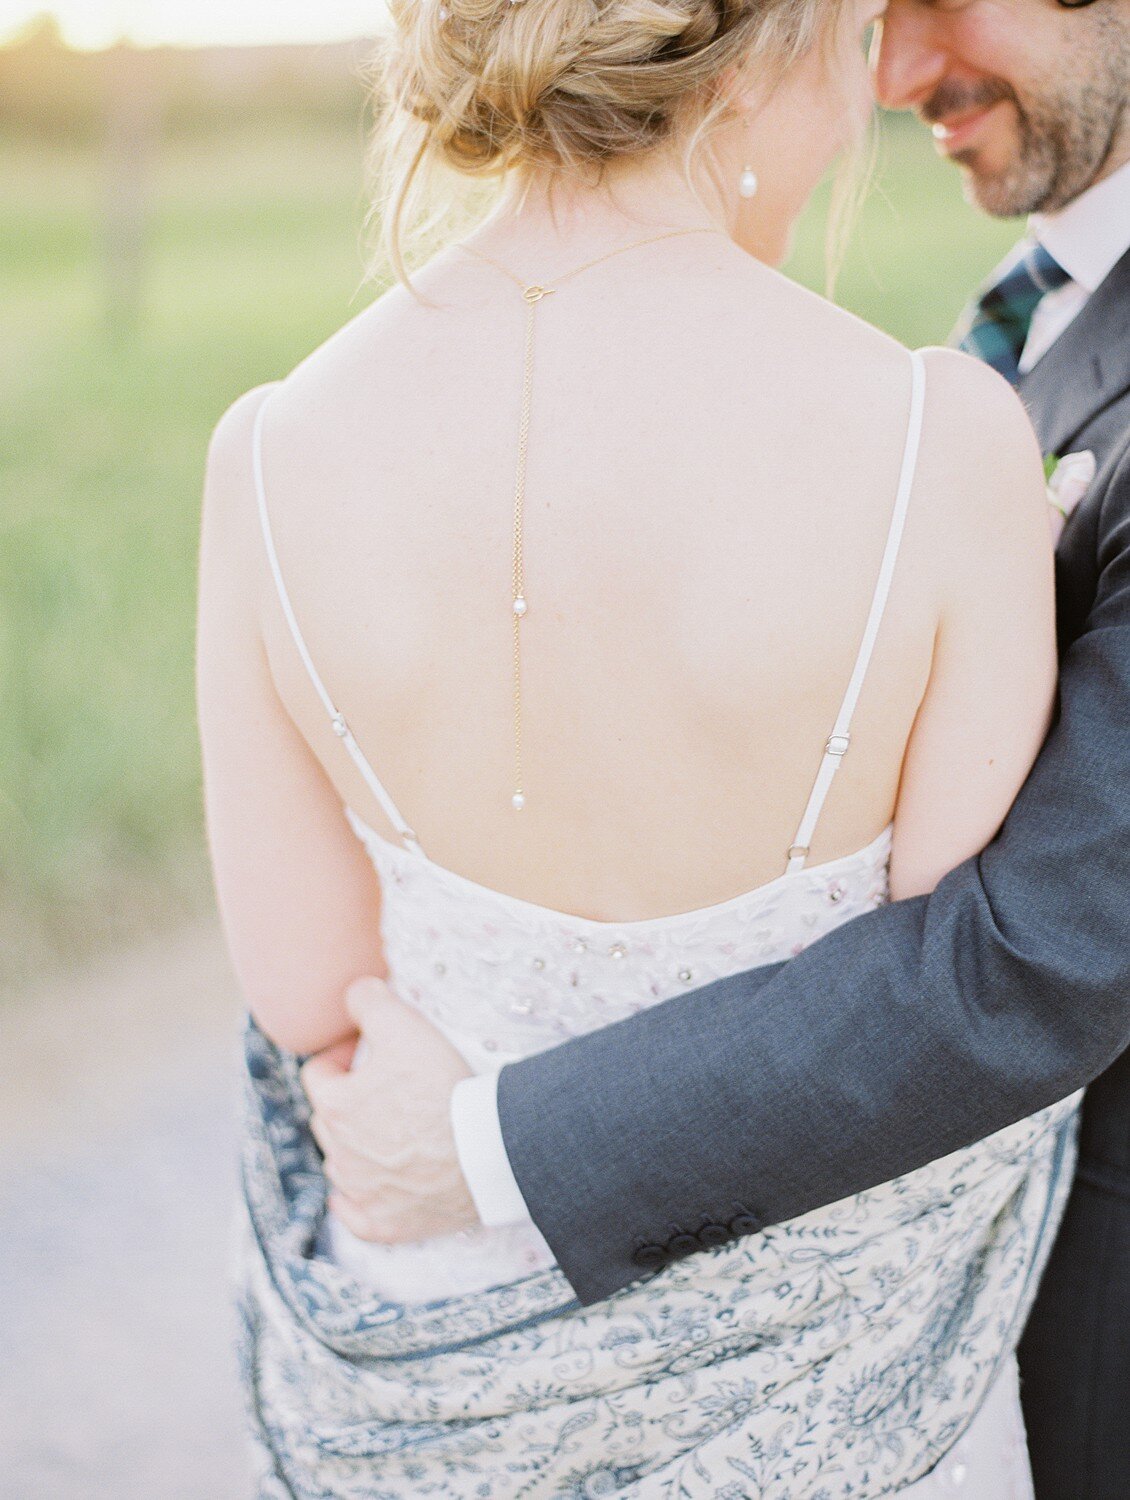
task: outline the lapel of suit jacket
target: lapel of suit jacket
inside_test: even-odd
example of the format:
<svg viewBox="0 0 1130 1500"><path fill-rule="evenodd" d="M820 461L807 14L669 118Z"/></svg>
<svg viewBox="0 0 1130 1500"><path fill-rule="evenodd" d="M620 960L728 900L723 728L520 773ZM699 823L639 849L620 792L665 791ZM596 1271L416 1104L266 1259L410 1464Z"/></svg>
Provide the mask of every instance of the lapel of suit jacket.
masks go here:
<svg viewBox="0 0 1130 1500"><path fill-rule="evenodd" d="M1130 252L1126 253L1089 299L1081 312L1019 384L1019 390L1036 427L1044 453L1062 454L1070 449L1073 439L1102 411L1130 389Z"/></svg>

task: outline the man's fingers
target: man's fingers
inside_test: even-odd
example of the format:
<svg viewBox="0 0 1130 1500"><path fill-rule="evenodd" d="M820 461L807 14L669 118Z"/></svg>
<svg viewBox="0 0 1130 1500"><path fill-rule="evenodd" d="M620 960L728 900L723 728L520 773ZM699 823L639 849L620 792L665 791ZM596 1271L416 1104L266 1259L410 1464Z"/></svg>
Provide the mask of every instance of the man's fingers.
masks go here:
<svg viewBox="0 0 1130 1500"><path fill-rule="evenodd" d="M309 1058L301 1067L299 1077L304 1091L315 1109L324 1109L334 1098L342 1081L349 1079L349 1068L335 1055L340 1049L335 1047Z"/></svg>
<svg viewBox="0 0 1130 1500"><path fill-rule="evenodd" d="M373 1243L385 1243L386 1241L373 1214L360 1207L342 1193L336 1191L330 1194L328 1201L329 1208L336 1218L357 1237Z"/></svg>
<svg viewBox="0 0 1130 1500"><path fill-rule="evenodd" d="M345 1195L350 1199L356 1208L371 1212L385 1201L385 1197L380 1190L379 1181L375 1182L370 1164L347 1151L337 1154L331 1151L323 1160L323 1171L333 1190Z"/></svg>
<svg viewBox="0 0 1130 1500"><path fill-rule="evenodd" d="M381 980L372 976L365 976L352 982L347 986L344 997L346 1010L363 1035L367 1035L367 1027L372 1030L382 1004L395 998L391 988Z"/></svg>
<svg viewBox="0 0 1130 1500"><path fill-rule="evenodd" d="M311 1116L309 1122L309 1128L325 1160L333 1153L334 1145L331 1132L327 1128L321 1115L316 1111Z"/></svg>
<svg viewBox="0 0 1130 1500"><path fill-rule="evenodd" d="M316 1055L325 1059L340 1069L347 1071L351 1068L359 1037L354 1035L325 1049L320 1053Z"/></svg>

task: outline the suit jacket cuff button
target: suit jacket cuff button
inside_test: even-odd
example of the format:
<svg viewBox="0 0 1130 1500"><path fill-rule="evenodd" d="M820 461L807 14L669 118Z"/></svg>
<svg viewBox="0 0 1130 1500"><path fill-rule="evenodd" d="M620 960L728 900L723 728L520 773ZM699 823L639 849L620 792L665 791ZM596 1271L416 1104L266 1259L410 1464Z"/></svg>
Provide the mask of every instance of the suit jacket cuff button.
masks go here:
<svg viewBox="0 0 1130 1500"><path fill-rule="evenodd" d="M681 1232L671 1237L667 1244L667 1253L673 1258L682 1258L697 1252L702 1248L696 1236L685 1232Z"/></svg>
<svg viewBox="0 0 1130 1500"><path fill-rule="evenodd" d="M633 1264L644 1269L652 1269L664 1266L666 1259L665 1252L659 1244L640 1242L632 1252L630 1257Z"/></svg>
<svg viewBox="0 0 1130 1500"><path fill-rule="evenodd" d="M719 1246L728 1243L731 1238L731 1233L725 1225L709 1222L701 1226L697 1232L697 1238L700 1245L707 1249Z"/></svg>
<svg viewBox="0 0 1130 1500"><path fill-rule="evenodd" d="M731 1232L734 1236L739 1237L759 1232L760 1225L752 1215L745 1213L736 1216L730 1221L729 1226Z"/></svg>

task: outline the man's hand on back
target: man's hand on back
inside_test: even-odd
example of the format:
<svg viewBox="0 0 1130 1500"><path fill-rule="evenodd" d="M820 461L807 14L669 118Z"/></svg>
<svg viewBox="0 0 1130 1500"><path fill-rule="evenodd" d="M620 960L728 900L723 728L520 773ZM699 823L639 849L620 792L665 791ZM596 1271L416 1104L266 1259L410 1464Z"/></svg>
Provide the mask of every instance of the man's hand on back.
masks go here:
<svg viewBox="0 0 1130 1500"><path fill-rule="evenodd" d="M331 1185L330 1207L344 1225L363 1240L389 1244L423 1240L477 1224L479 1219L458 1163L449 1115L450 1096L455 1083L471 1074L465 1061L440 1031L377 978L363 978L349 986L345 1002L360 1032L353 1068L351 1044L341 1044L309 1059L301 1069L301 1081L313 1108L311 1128L324 1156L324 1169Z"/></svg>

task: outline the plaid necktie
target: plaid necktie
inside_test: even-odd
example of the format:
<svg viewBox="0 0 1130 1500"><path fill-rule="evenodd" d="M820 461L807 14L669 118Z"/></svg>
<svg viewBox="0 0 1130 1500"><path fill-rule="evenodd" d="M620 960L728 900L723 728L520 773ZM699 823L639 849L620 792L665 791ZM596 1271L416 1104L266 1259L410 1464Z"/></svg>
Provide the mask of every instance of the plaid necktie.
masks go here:
<svg viewBox="0 0 1130 1500"><path fill-rule="evenodd" d="M1064 286L1072 279L1041 244L1033 241L1000 279L989 286L968 314L960 345L963 350L982 359L1015 385L1019 379L1019 363L1037 306L1046 294Z"/></svg>

